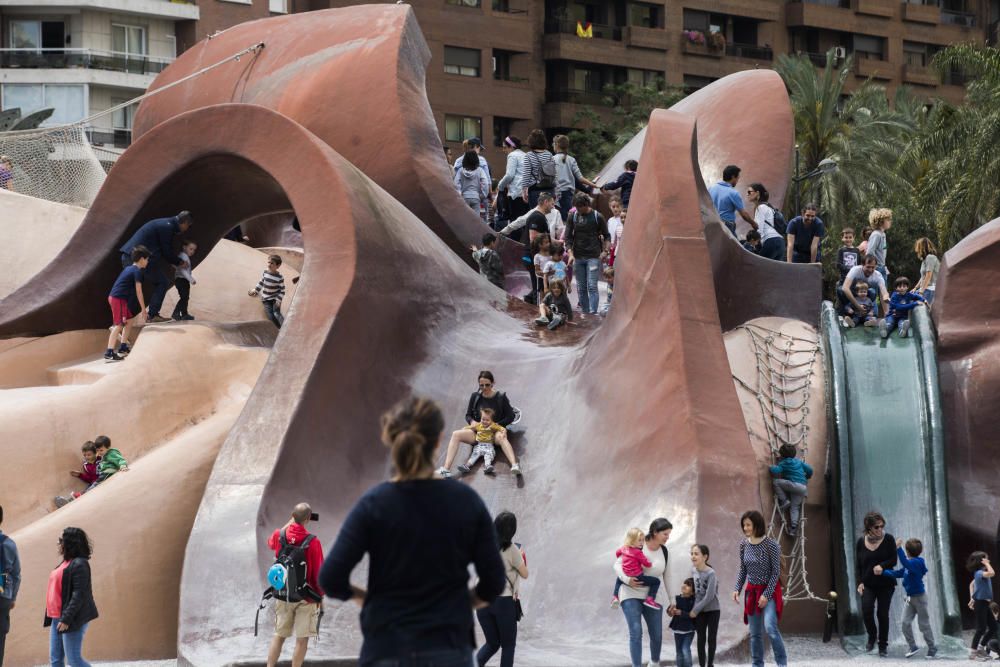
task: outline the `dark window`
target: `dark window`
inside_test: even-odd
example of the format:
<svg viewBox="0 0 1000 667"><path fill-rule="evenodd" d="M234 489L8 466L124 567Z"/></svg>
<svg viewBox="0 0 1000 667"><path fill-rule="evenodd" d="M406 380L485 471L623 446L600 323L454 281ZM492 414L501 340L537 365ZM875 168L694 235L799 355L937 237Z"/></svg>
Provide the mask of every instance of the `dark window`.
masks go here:
<svg viewBox="0 0 1000 667"><path fill-rule="evenodd" d="M445 0L445 4L477 8L481 6L480 0Z"/></svg>
<svg viewBox="0 0 1000 667"><path fill-rule="evenodd" d="M455 74L472 77L480 77L480 70L481 52L476 49L471 49L448 46L444 46L444 70L446 73Z"/></svg>
<svg viewBox="0 0 1000 667"><path fill-rule="evenodd" d="M692 93L708 85L717 80L716 78L685 74L683 78L683 83L685 91L688 94Z"/></svg>
<svg viewBox="0 0 1000 667"><path fill-rule="evenodd" d="M884 60L884 51L885 39L881 37L855 34L853 37L853 50L856 58L865 59Z"/></svg>
<svg viewBox="0 0 1000 667"><path fill-rule="evenodd" d="M908 66L924 67L928 65L929 52L927 44L904 41L903 46L904 63Z"/></svg>
<svg viewBox="0 0 1000 667"><path fill-rule="evenodd" d="M658 28L662 27L660 20L660 10L657 6L638 3L633 3L629 5L629 16L628 25L652 28Z"/></svg>
<svg viewBox="0 0 1000 667"><path fill-rule="evenodd" d="M481 137L482 123L481 118L455 115L445 115L445 140L451 142L460 142L473 137Z"/></svg>
<svg viewBox="0 0 1000 667"><path fill-rule="evenodd" d="M515 119L495 116L493 119L493 142L494 146L501 147L505 138L511 134Z"/></svg>

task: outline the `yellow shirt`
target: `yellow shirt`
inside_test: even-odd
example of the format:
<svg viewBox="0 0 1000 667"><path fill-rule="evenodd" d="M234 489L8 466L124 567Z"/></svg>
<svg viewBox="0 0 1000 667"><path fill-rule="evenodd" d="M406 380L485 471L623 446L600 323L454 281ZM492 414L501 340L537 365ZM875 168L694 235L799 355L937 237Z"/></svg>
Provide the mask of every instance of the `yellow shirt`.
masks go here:
<svg viewBox="0 0 1000 667"><path fill-rule="evenodd" d="M481 423L475 426L470 426L475 433L477 443L486 443L493 444L495 433L502 432L506 429L495 422L492 422L489 426L485 426Z"/></svg>

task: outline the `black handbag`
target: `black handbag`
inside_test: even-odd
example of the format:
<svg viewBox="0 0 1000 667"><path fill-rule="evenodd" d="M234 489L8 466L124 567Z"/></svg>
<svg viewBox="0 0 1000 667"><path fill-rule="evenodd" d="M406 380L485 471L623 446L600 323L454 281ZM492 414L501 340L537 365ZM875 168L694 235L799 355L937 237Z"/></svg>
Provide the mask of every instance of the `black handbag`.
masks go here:
<svg viewBox="0 0 1000 667"><path fill-rule="evenodd" d="M524 616L524 614L521 602L517 597L513 597L514 589L514 585L510 578L506 577L507 580L511 587L512 593L512 597L514 602L515 608L515 618L518 623Z"/></svg>

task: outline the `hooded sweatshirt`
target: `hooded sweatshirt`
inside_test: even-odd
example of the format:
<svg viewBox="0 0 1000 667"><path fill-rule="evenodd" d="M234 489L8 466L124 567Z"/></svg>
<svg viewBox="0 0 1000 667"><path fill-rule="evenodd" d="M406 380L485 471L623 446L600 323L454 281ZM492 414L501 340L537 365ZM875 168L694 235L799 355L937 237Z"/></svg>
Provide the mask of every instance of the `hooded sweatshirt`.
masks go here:
<svg viewBox="0 0 1000 667"><path fill-rule="evenodd" d="M318 582L318 575L324 559L322 548L319 538L315 537L310 543L306 551L306 580L308 585L322 597L323 591ZM304 526L294 522L285 529L286 540L290 544L301 544L310 533ZM274 551L276 558L281 550L280 535L282 529L276 529L268 541L268 547Z"/></svg>
<svg viewBox="0 0 1000 667"><path fill-rule="evenodd" d="M469 170L462 168L456 173L455 180L455 184L456 188L463 199L484 202L489 199L490 187L489 180L482 168L478 168L474 170Z"/></svg>
<svg viewBox="0 0 1000 667"><path fill-rule="evenodd" d="M99 473L103 475L108 475L116 473L124 467L127 467L128 463L119 450L111 448L102 457L98 466Z"/></svg>

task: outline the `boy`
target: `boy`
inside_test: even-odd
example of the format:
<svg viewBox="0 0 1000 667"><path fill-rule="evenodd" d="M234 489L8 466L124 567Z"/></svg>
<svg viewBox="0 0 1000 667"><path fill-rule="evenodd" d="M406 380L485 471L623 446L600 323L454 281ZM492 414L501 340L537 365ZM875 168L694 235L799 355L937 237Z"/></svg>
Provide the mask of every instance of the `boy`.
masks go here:
<svg viewBox="0 0 1000 667"><path fill-rule="evenodd" d="M807 480L813 476L813 469L806 463L796 457L797 451L795 445L785 444L779 448L780 459L778 464L770 467L770 472L776 478L772 480L774 492L779 504L779 512L790 508L790 520L787 533L792 538L796 537L801 510L807 491Z"/></svg>
<svg viewBox="0 0 1000 667"><path fill-rule="evenodd" d="M843 302L841 313L843 326L851 328L861 325L868 327L877 326L878 320L875 314L875 305L870 298L868 285L864 280L859 280L854 283L853 289L858 306L854 306L850 301Z"/></svg>
<svg viewBox="0 0 1000 667"><path fill-rule="evenodd" d="M890 297L889 310L887 315L879 324L880 335L884 340L898 325L900 338L905 338L909 336L910 327L909 316L911 310L917 306L925 303L924 297L918 293L909 291L910 284L908 278L901 276L895 280L893 293Z"/></svg>
<svg viewBox="0 0 1000 667"><path fill-rule="evenodd" d="M937 651L930 622L925 584L922 579L928 572L925 561L920 555L922 551L922 543L919 539L911 538L905 542L905 553L902 539L897 539L897 551L900 568L895 570L883 570L883 575L902 579L906 597L901 629L908 645L906 657L911 657L919 651L913 636L912 624L915 616L928 649L927 658L933 658Z"/></svg>
<svg viewBox="0 0 1000 667"><path fill-rule="evenodd" d="M551 260L547 262L543 268L544 280L544 287L546 294L550 288L549 282L554 280L565 281L568 274L568 267L565 261L565 249L563 245L558 243L554 245L552 252ZM571 291L568 287L566 291Z"/></svg>
<svg viewBox="0 0 1000 667"><path fill-rule="evenodd" d="M746 251L759 255L761 246L761 237L758 231L754 230L749 230L746 235L745 239L741 244Z"/></svg>
<svg viewBox="0 0 1000 667"><path fill-rule="evenodd" d="M482 247L478 248L474 245L470 246L473 254L473 259L477 262L480 274L485 277L493 284L501 289L505 289L504 277L501 257L495 248L497 239L496 234L487 233L482 236Z"/></svg>
<svg viewBox="0 0 1000 667"><path fill-rule="evenodd" d="M81 446L83 458L82 471L73 470L69 472L70 475L85 483L88 487L81 492L74 492L68 496L56 496L54 500L56 507L61 507L77 498L88 490L91 486L97 482L99 477L98 468L99 464L96 445L93 441L88 441Z"/></svg>
<svg viewBox="0 0 1000 667"><path fill-rule="evenodd" d="M638 166L638 162L634 160L627 160L624 165L625 171L619 175L617 179L607 184L600 187L601 192L605 192L620 189L620 196L622 208L628 209L631 194Z"/></svg>
<svg viewBox="0 0 1000 667"><path fill-rule="evenodd" d="M267 267L257 285L247 293L251 297L259 295L268 318L273 323L280 329L284 320L281 310L281 303L285 294L285 287L283 277L279 270L283 259L278 255L269 255Z"/></svg>
<svg viewBox="0 0 1000 667"><path fill-rule="evenodd" d="M191 258L196 252L197 244L189 240L185 240L182 244L182 249L178 256L182 261L177 270L175 284L178 294L178 300L171 318L178 321L185 320L194 320L195 318L188 313L188 308L191 285L196 284L191 267Z"/></svg>
<svg viewBox="0 0 1000 667"><path fill-rule="evenodd" d="M494 442L496 434L505 431L504 427L493 421L494 412L492 408L485 407L480 409L480 422L474 422L467 427L476 434L476 442L469 460L465 463L457 466L459 471L464 474L470 473L472 467L481 456L484 460L483 473L489 475L495 474L493 463L495 456L495 446Z"/></svg>
<svg viewBox="0 0 1000 667"><path fill-rule="evenodd" d="M94 442L97 454L100 459L98 466L98 478L89 488L101 483L117 472L129 470L127 461L118 449L112 448L110 438L102 435L95 438Z"/></svg>
<svg viewBox="0 0 1000 667"><path fill-rule="evenodd" d="M122 270L109 293L108 300L113 316L113 324L108 341L108 346L104 355L105 361L121 361L131 351L128 342L136 317L141 322L145 321L145 308L142 284L145 269L149 263L150 251L144 246L136 245L130 253L132 264ZM120 345L115 353L115 344L119 339Z"/></svg>
<svg viewBox="0 0 1000 667"><path fill-rule="evenodd" d="M837 257L837 266L840 273L840 280L843 281L849 271L856 266L860 265L862 257L860 252L854 245L854 240L855 234L853 228L845 228L842 232L842 242L843 246L838 250Z"/></svg>

